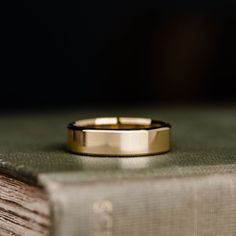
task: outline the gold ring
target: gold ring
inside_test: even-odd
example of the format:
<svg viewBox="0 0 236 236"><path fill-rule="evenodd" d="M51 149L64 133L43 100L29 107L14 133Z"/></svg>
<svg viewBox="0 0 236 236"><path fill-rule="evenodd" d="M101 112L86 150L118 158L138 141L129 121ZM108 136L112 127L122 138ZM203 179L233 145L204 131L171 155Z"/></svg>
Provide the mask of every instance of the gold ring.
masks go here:
<svg viewBox="0 0 236 236"><path fill-rule="evenodd" d="M170 136L171 126L167 123L146 118L115 117L87 119L73 122L68 125L68 149L74 153L101 156L136 156L157 154L166 152L170 150Z"/></svg>

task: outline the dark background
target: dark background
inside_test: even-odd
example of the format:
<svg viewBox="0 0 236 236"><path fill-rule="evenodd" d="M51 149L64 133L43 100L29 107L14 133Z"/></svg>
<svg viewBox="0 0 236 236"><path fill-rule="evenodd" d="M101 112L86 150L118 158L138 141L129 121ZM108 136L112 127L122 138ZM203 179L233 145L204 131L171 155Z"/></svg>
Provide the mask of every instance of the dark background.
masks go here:
<svg viewBox="0 0 236 236"><path fill-rule="evenodd" d="M236 69L236 4L231 1L123 1L103 1L87 0L75 2L41 1L10 2L3 10L2 33L2 68L0 102L1 108L19 108L57 106L75 106L83 104L131 104L136 103L155 104L235 103L236 99L235 87Z"/></svg>

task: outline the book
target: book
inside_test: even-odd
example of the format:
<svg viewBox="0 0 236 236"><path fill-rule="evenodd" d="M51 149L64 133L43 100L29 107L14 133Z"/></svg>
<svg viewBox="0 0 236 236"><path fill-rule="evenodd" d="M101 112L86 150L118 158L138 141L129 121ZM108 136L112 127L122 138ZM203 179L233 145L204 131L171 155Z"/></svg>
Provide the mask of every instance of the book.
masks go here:
<svg viewBox="0 0 236 236"><path fill-rule="evenodd" d="M17 235L90 236L129 236L204 235L229 236L236 235L236 130L236 109L232 107L222 108L160 109L155 108L123 109L102 109L98 111L94 109L30 112L1 114L0 120L0 235ZM70 153L66 148L66 126L71 121L84 118L115 115L149 117L169 122L173 126L172 137L172 148L171 152L159 155L140 157L119 158L83 156Z"/></svg>

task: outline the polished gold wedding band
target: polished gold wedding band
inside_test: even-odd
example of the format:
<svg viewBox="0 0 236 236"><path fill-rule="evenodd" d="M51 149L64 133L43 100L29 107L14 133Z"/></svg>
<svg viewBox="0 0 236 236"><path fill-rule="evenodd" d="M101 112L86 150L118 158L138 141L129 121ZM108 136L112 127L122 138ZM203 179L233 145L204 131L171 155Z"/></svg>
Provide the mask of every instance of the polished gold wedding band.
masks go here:
<svg viewBox="0 0 236 236"><path fill-rule="evenodd" d="M115 117L114 117L102 118L88 119L76 121L68 125L68 149L74 153L91 155L102 156L137 156L157 154L166 152L170 150L170 136L171 126L165 122L153 120L146 118Z"/></svg>

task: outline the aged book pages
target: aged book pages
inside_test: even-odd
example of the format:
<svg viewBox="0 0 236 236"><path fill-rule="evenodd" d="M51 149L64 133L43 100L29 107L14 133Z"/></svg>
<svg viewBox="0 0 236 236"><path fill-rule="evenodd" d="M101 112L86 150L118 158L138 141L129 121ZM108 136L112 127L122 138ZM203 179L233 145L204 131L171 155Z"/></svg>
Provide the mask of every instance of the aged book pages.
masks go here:
<svg viewBox="0 0 236 236"><path fill-rule="evenodd" d="M49 235L49 228L50 224L49 213L49 205L46 193L41 189L3 175L0 175L0 236L8 236L12 235L23 236L44 236Z"/></svg>

